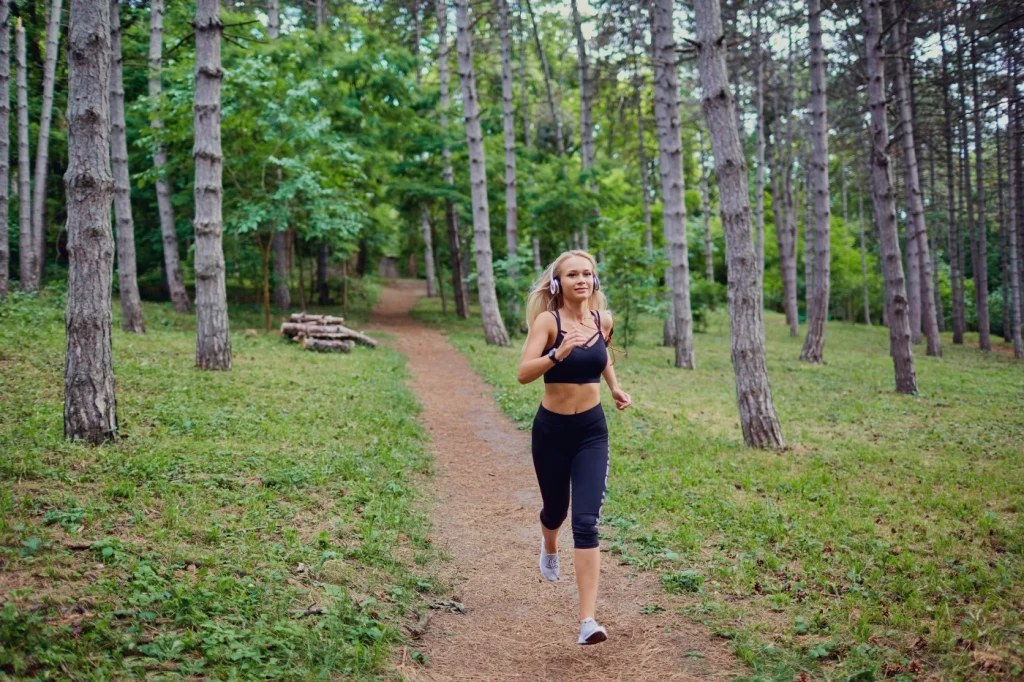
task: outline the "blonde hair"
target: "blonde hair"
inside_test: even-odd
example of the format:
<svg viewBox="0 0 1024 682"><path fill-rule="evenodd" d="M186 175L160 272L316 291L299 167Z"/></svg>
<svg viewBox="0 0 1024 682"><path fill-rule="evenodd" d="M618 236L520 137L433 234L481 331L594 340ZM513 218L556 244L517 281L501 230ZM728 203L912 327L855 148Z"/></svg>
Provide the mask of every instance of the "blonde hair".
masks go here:
<svg viewBox="0 0 1024 682"><path fill-rule="evenodd" d="M553 278L561 276L563 262L572 257L580 257L588 259L596 276L597 270L596 261L590 253L582 250L570 250L559 255L552 264L547 267L533 285L526 304L526 321L529 329L544 310L554 312L562 306L562 294L560 289L558 294L552 295L550 291L550 285ZM603 291L594 291L589 299L585 303L586 312L592 311L607 312L607 301Z"/></svg>

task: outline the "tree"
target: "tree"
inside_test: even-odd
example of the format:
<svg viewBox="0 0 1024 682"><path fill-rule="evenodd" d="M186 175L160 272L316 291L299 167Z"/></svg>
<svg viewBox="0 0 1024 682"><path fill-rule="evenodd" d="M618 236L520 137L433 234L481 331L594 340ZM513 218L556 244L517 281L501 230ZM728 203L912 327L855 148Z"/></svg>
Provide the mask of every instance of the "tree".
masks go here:
<svg viewBox="0 0 1024 682"><path fill-rule="evenodd" d="M31 182L29 151L29 128L26 65L26 44L24 27L20 17L16 23L15 34L17 105L18 150L19 237L19 278L22 291L33 291L38 289L39 284L31 221Z"/></svg>
<svg viewBox="0 0 1024 682"><path fill-rule="evenodd" d="M978 322L979 346L981 350L991 350L988 287L987 243L988 235L986 212L985 185L984 178L982 104L979 97L978 79L979 57L977 50L978 35L973 27L970 42L971 75L972 83L976 181L977 197L977 212L976 229L971 231L975 266L975 287L976 307ZM974 0L970 4L973 17L977 24L977 10Z"/></svg>
<svg viewBox="0 0 1024 682"><path fill-rule="evenodd" d="M122 78L121 30L117 0L110 0L110 37L111 41L110 90L109 98L111 159L114 181L114 207L116 224L118 284L123 330L135 333L145 333L145 325L136 276L136 266L134 228L130 196L130 188L124 104L125 97Z"/></svg>
<svg viewBox="0 0 1024 682"><path fill-rule="evenodd" d="M890 161L888 156L889 134L886 114L885 73L885 56L882 41L882 23L881 0L863 0L863 16L868 86L868 101L870 113L872 193L875 217L879 230L883 270L886 286L886 306L890 340L890 353L894 363L896 390L901 393L913 394L917 392L917 383L911 344L906 292L897 229L894 192L891 181Z"/></svg>
<svg viewBox="0 0 1024 682"><path fill-rule="evenodd" d="M59 53L58 47L60 31L62 0L53 0L50 10L46 36L46 54L43 79L43 101L37 143L32 201L32 227L38 274L35 283L38 287L45 270L46 250L45 204L49 157L49 142L54 94L56 65Z"/></svg>
<svg viewBox="0 0 1024 682"><path fill-rule="evenodd" d="M174 218L170 187L165 174L167 159L166 149L160 137L163 126L160 111L162 85L161 81L164 4L162 0L150 0L150 38L148 58L149 69L148 90L150 105L151 127L154 133L153 162L157 177L155 184L162 241L164 264L169 292L175 311L179 313L188 313L190 309L189 297L184 285L179 261L177 231Z"/></svg>
<svg viewBox="0 0 1024 682"><path fill-rule="evenodd" d="M756 160L757 164L755 192L756 210L756 241L755 252L757 256L759 273L763 281L765 258L764 235L765 221L764 217L765 171L765 125L764 102L764 54L761 31L762 2L758 2L755 15L755 31L753 47L755 54L755 90L757 119L756 138Z"/></svg>
<svg viewBox="0 0 1024 682"><path fill-rule="evenodd" d="M767 373L762 307L761 278L751 236L751 217L747 181L747 170L735 121L735 104L728 80L725 59L724 37L718 0L695 0L694 13L703 109L710 135L720 193L721 216L726 239L731 350L740 420L745 442L750 447L779 448L786 447L775 411Z"/></svg>
<svg viewBox="0 0 1024 682"><path fill-rule="evenodd" d="M953 344L963 344L963 339L966 328L965 319L965 306L962 273L961 241L959 237L958 215L956 201L956 176L954 172L954 148L953 104L950 95L952 83L948 65L949 59L945 42L945 23L940 23L939 34L941 50L942 88L946 160L947 202L947 250L950 261L950 280L952 293L953 331ZM962 203L962 192L960 198Z"/></svg>
<svg viewBox="0 0 1024 682"><path fill-rule="evenodd" d="M900 16L895 0L889 0L890 12L894 23L892 28L896 54L900 56L894 63L894 84L899 102L900 127L904 164L904 181L908 214L907 229L908 251L908 271L918 271L917 282L908 277L911 318L910 324L912 337L923 328L927 341L927 354L931 356L941 356L941 348L932 285L931 263L914 135L915 126L911 107L909 83L910 74L907 62L910 51L904 21ZM914 300L919 301L919 307L915 315Z"/></svg>
<svg viewBox="0 0 1024 682"><path fill-rule="evenodd" d="M1017 192L1017 167L1015 160L1018 148L1016 138L1020 123L1019 116L1021 101L1015 97L1017 89L1016 76L1016 63L1011 52L1008 82L1008 97L1010 109L1007 128L1007 164L1009 176L1008 183L1009 222L1007 226L1009 268L1011 301L1004 300L1003 305L1010 308L1010 324L1015 358L1024 360L1024 347L1022 343L1021 272L1016 225L1021 211L1020 203L1022 198Z"/></svg>
<svg viewBox="0 0 1024 682"><path fill-rule="evenodd" d="M515 257L518 252L517 193L515 143L515 122L513 104L513 90L511 64L511 44L509 26L509 13L507 0L499 0L499 29L502 46L502 88L506 210L506 250L510 265L509 275L514 282L516 278Z"/></svg>
<svg viewBox="0 0 1024 682"><path fill-rule="evenodd" d="M0 10L0 74L0 126L0 234L0 287L0 301L4 300L8 294L10 259L8 222L9 222L9 178L10 102L10 7L5 4Z"/></svg>
<svg viewBox="0 0 1024 682"><path fill-rule="evenodd" d="M825 75L825 60L821 37L821 0L808 0L808 13L811 56L810 63L811 79L810 114L812 148L809 189L813 190L815 226L814 249L813 292L808 298L808 329L800 359L815 363L822 363L829 306L831 252L830 247L830 190L828 162L828 134Z"/></svg>
<svg viewBox="0 0 1024 682"><path fill-rule="evenodd" d="M790 31L784 102L786 118L785 136L781 150L776 154L779 163L776 170L777 174L781 175L782 193L781 199L782 217L781 225L776 221L777 237L783 293L783 304L791 338L797 336L799 320L798 311L796 246L797 248L797 223L793 193L793 180L792 176L794 132L793 117L793 97L794 89L792 36Z"/></svg>
<svg viewBox="0 0 1024 682"><path fill-rule="evenodd" d="M693 327L689 291L689 273L685 222L686 210L684 199L685 188L682 172L682 147L678 101L679 97L676 47L673 34L673 0L654 0L651 6L653 36L655 113L659 144L662 187L664 231L670 258L672 298L672 311L676 367L694 369Z"/></svg>
<svg viewBox="0 0 1024 682"><path fill-rule="evenodd" d="M454 183L454 176L451 161L451 153L448 142L449 78L449 51L447 31L447 2L435 2L438 31L438 51L440 124L443 135L442 149L443 179L448 190L452 190ZM468 288L462 266L462 248L457 215L453 200L448 196L445 200L446 223L454 294L457 316L463 319L469 319L469 299Z"/></svg>
<svg viewBox="0 0 1024 682"><path fill-rule="evenodd" d="M470 166L471 193L477 274L477 287L486 341L491 345L507 346L510 342L500 312L495 287L490 239L490 222L486 183L486 166L472 55L471 26L468 0L456 0L457 42L459 73L463 96L463 106Z"/></svg>
<svg viewBox="0 0 1024 682"><path fill-rule="evenodd" d="M541 42L534 12L530 0L525 0L526 5L531 21L535 46L542 65L546 90L550 113L556 128L556 147L560 158L564 159L565 153L565 144L561 118L556 107L551 82L551 71L546 53Z"/></svg>
<svg viewBox="0 0 1024 682"><path fill-rule="evenodd" d="M111 344L111 294L114 248L110 222L113 182L110 166L109 121L110 50L111 46L109 3L89 0L71 0L70 7L68 103L68 167L65 177L65 188L68 198L68 249L69 261L66 321L66 352L64 376L64 432L66 437L98 444L116 435L118 428Z"/></svg>
<svg viewBox="0 0 1024 682"><path fill-rule="evenodd" d="M271 238L271 248L273 252L274 272L274 304L280 309L286 309L290 307L290 293L288 280L287 251L287 230L277 229ZM267 26L268 37L272 40L277 40L279 36L280 19L279 10L279 0L269 0L267 12L268 21Z"/></svg>
<svg viewBox="0 0 1024 682"><path fill-rule="evenodd" d="M705 142L702 128L698 128L698 134L700 154L699 166L701 170L700 187L702 211L702 219L704 234L705 264L705 278L710 282L714 281L712 242L710 231L710 199L709 194Z"/></svg>
<svg viewBox="0 0 1024 682"><path fill-rule="evenodd" d="M196 364L200 369L225 370L231 369L231 351L227 310L224 257L222 247L222 166L223 162L220 134L220 90L223 74L221 67L220 39L223 28L220 18L219 0L197 0L194 26L196 39L194 126L195 138L193 153L195 168L194 198L195 204L194 230L195 234L196 317L197 325Z"/></svg>

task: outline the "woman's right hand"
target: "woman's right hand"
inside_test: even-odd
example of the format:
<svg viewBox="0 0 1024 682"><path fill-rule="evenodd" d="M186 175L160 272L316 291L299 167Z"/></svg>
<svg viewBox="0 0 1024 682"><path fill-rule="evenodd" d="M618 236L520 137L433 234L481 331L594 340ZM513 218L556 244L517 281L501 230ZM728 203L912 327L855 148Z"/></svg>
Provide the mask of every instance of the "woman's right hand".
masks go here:
<svg viewBox="0 0 1024 682"><path fill-rule="evenodd" d="M584 334L581 328L577 327L563 336L562 342L556 351L555 356L560 361L564 360L571 352L575 348L583 346L587 342L587 338Z"/></svg>

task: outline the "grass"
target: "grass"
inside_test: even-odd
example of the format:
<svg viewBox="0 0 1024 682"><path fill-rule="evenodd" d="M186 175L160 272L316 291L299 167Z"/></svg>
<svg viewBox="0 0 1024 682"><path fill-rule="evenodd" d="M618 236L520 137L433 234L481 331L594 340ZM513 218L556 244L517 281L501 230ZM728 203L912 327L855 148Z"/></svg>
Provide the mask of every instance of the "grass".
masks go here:
<svg viewBox="0 0 1024 682"><path fill-rule="evenodd" d="M737 417L726 315L712 314L708 332L696 336L697 371L672 369L670 349L660 348L661 322L645 320L638 341L615 367L621 384L634 398L634 408L610 417L612 463L603 521L604 544L620 561L660 572L665 589L689 596L685 614L731 641L735 654L749 665L750 680L1005 679L1024 677L1024 364L998 353L981 354L975 346L953 346L947 335L942 359L915 356L921 395L911 398L894 394L887 330L830 322L824 367L798 362L803 337L790 338L780 315L767 314L768 363L774 399L790 449L765 453L744 448ZM436 301L423 301L417 313L421 319L445 325L452 341L491 385L502 408L526 429L542 394L541 382L523 388L514 380L522 338L506 349L485 346L476 320L458 321L440 316ZM616 412L605 390L606 413Z"/></svg>
<svg viewBox="0 0 1024 682"><path fill-rule="evenodd" d="M401 625L415 618L436 583L427 520L418 507L417 483L430 469L414 399L405 386L404 357L390 349L357 349L347 356L307 354L275 335L244 333L244 327L261 327L260 309L232 309L233 368L229 373L194 370L194 317L174 314L168 305L144 304L149 333L143 336L125 335L115 319L113 340L121 439L98 449L67 442L62 436L63 301L52 291L38 299L13 295L0 309L0 677L7 679L395 679L388 657L393 647L405 641ZM364 317L373 297L351 317Z"/></svg>

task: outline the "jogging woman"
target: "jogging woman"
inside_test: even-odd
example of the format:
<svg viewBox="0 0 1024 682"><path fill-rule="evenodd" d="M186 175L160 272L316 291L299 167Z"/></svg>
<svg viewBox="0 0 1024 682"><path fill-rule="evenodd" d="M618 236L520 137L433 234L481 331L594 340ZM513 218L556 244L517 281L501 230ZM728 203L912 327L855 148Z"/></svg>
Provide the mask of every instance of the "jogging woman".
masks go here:
<svg viewBox="0 0 1024 682"><path fill-rule="evenodd" d="M572 496L572 529L581 626L578 644L595 644L606 640L607 632L594 618L599 575L598 523L606 489L609 458L608 430L600 400L600 378L604 376L619 411L631 405L631 397L619 388L606 345L612 334L612 323L596 272L595 259L585 251L574 250L563 253L542 274L529 296L526 315L529 332L518 372L518 380L524 385L544 376L544 396L533 423L532 438L533 461L542 497L540 570L545 580L559 580L557 545L558 530L566 518Z"/></svg>

